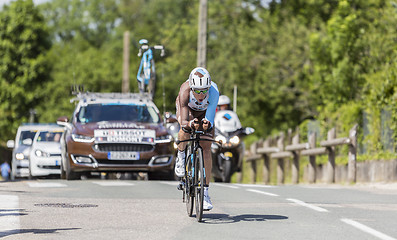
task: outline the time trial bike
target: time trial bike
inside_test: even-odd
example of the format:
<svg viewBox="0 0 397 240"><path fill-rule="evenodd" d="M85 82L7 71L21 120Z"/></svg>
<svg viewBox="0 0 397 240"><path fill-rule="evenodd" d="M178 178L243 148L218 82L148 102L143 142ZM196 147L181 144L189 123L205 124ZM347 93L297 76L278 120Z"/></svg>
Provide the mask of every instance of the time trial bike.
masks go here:
<svg viewBox="0 0 397 240"><path fill-rule="evenodd" d="M191 131L190 139L178 141L175 142L178 144L181 142L189 142L186 147L185 170L185 174L182 178L180 183L178 189L183 191L183 202L186 202L187 213L189 217L193 216L193 210L195 204L196 219L201 223L203 215L204 187L209 187L206 183L205 166L204 167L203 150L200 145L200 141L210 141L214 142L219 143L211 139L201 138L204 133L203 131L196 131Z"/></svg>

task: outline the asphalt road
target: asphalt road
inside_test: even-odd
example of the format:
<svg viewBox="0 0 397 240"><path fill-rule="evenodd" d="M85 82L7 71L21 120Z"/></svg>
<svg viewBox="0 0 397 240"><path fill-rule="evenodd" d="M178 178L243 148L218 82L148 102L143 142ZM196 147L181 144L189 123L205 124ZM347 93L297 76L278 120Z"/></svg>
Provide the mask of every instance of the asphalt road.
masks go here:
<svg viewBox="0 0 397 240"><path fill-rule="evenodd" d="M371 185L351 186L329 185L305 185L277 186L255 185L221 184L212 183L210 189L214 209L204 214L203 222L199 223L193 218L187 216L185 205L182 201L182 193L176 189L177 182L94 180L70 181L49 179L43 180L0 182L0 238L9 239L339 239L397 239L397 187L392 185Z"/></svg>

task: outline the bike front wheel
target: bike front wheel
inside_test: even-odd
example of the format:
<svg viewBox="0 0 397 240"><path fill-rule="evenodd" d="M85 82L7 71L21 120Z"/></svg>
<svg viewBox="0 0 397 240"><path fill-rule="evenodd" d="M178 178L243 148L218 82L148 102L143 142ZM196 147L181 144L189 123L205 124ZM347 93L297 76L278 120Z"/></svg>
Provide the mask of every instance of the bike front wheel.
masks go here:
<svg viewBox="0 0 397 240"><path fill-rule="evenodd" d="M195 186L194 190L196 210L196 217L197 221L201 222L202 221L203 211L204 189L206 182L204 169L204 165L202 149L198 147L197 151L195 165L194 172L195 170L194 179Z"/></svg>
<svg viewBox="0 0 397 240"><path fill-rule="evenodd" d="M188 149L186 158L187 158L185 166L186 166L185 181L185 189L184 187L185 195L185 201L186 205L187 213L189 217L192 217L193 213L194 199L193 184L192 180L193 173L193 169L192 165L191 156Z"/></svg>

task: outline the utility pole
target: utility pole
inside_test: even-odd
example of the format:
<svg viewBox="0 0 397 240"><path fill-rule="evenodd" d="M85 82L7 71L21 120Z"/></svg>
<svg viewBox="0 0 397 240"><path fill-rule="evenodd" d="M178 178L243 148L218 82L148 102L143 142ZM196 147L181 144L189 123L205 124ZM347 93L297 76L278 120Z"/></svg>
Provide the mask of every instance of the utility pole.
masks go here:
<svg viewBox="0 0 397 240"><path fill-rule="evenodd" d="M123 68L122 87L122 93L128 93L130 92L129 75L129 31L125 31L124 34L123 54Z"/></svg>
<svg viewBox="0 0 397 240"><path fill-rule="evenodd" d="M198 38L197 59L197 66L203 67L206 68L206 56L207 36L207 0L200 0L199 7L199 19L198 34Z"/></svg>
<svg viewBox="0 0 397 240"><path fill-rule="evenodd" d="M234 85L234 89L233 100L233 111L236 112L237 112L237 85Z"/></svg>
<svg viewBox="0 0 397 240"><path fill-rule="evenodd" d="M30 110L29 108L29 113L30 115L29 119L29 123L34 123L35 121L35 116L37 113L37 111L35 109L31 108Z"/></svg>

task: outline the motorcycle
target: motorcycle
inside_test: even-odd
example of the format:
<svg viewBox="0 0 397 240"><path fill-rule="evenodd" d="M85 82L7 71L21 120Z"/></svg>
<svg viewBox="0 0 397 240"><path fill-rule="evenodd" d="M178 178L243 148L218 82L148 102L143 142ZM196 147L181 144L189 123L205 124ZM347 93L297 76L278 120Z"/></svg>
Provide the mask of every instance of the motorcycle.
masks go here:
<svg viewBox="0 0 397 240"><path fill-rule="evenodd" d="M215 118L215 140L222 142L221 146L215 143L213 143L211 147L212 157L212 174L216 182L225 182L229 183L234 172L241 172L243 158L245 149L245 145L242 139L246 136L253 133L255 130L249 127L242 127L238 118L237 114L229 110L223 110L218 112Z"/></svg>

